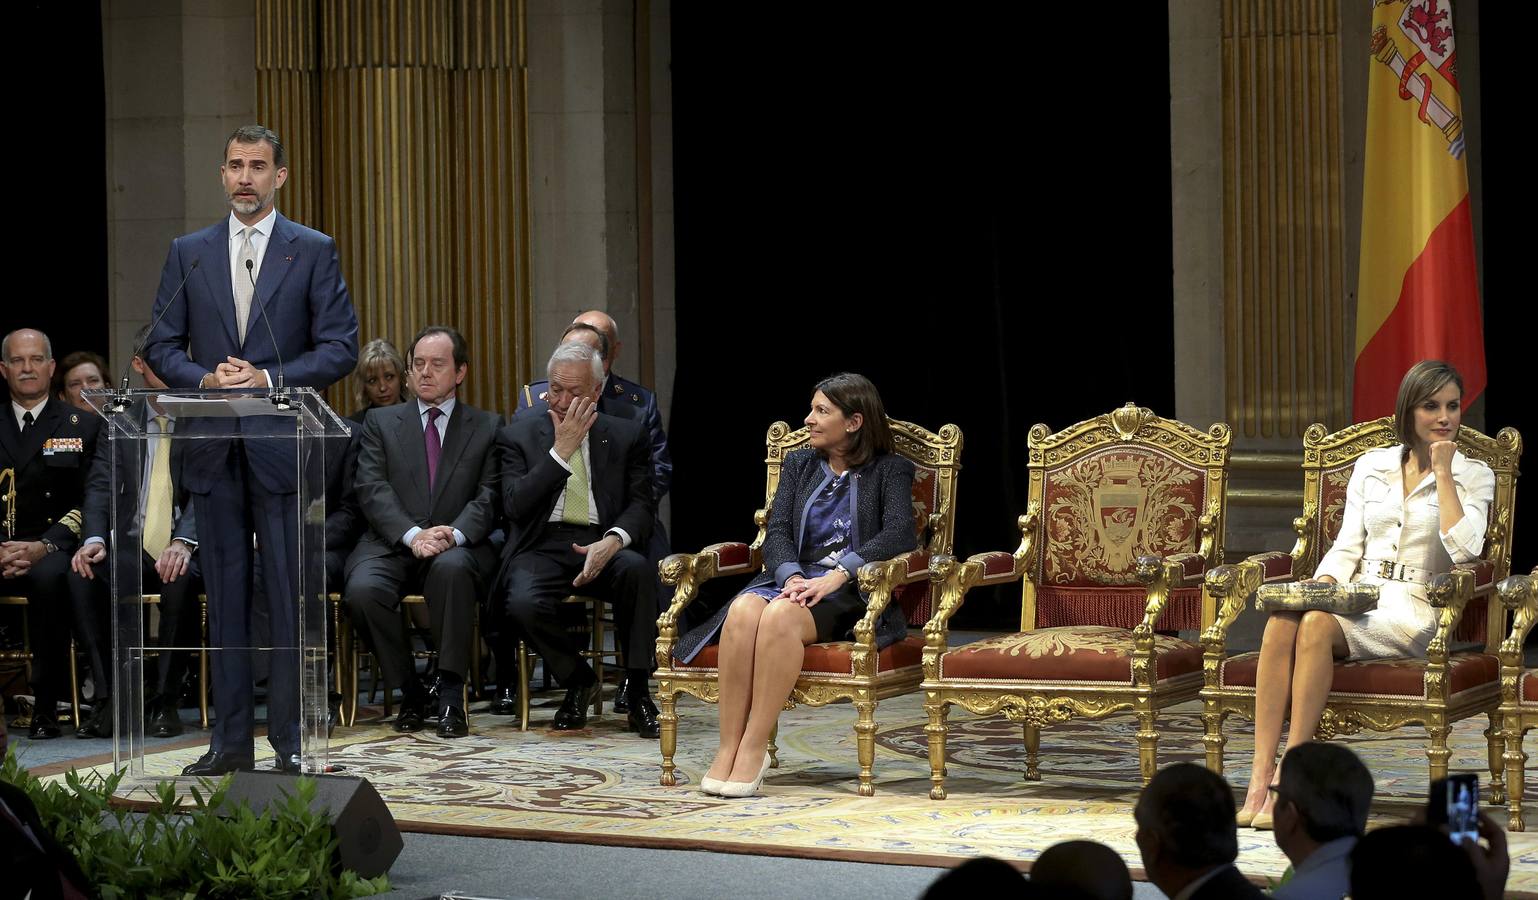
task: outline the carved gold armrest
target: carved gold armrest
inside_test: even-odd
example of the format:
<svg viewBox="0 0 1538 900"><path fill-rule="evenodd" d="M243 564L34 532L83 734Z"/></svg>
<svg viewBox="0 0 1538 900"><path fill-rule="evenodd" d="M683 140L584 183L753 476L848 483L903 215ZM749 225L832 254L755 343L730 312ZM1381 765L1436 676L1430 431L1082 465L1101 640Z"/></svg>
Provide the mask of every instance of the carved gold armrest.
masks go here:
<svg viewBox="0 0 1538 900"><path fill-rule="evenodd" d="M1022 535L1021 543L1012 554L1001 551L975 554L963 562L948 554L934 554L929 561L929 568L932 596L935 600L935 612L924 627L925 643L923 662L926 679L938 677L939 658L947 648L948 620L958 612L968 591L979 584L998 584L1020 579L1031 569L1037 550L1036 534L1040 519L1040 503L1034 501L1025 513L1016 520Z"/></svg>
<svg viewBox="0 0 1538 900"><path fill-rule="evenodd" d="M1538 566L1529 575L1511 575L1500 582L1496 589L1502 603L1513 615L1511 631L1501 645L1500 654L1503 667L1522 668L1524 660L1523 647L1528 635L1538 620Z"/></svg>
<svg viewBox="0 0 1538 900"><path fill-rule="evenodd" d="M1197 553L1208 567L1219 564L1221 560L1216 558L1218 554L1218 542L1220 538L1221 502L1215 496L1209 502L1207 512L1198 518L1198 532L1200 536L1200 544Z"/></svg>
<svg viewBox="0 0 1538 900"><path fill-rule="evenodd" d="M656 648L658 666L671 666L671 654L678 637L677 622L682 610L697 597L699 585L713 578L752 571L761 565L761 556L756 547L739 542L724 542L708 546L697 553L675 553L664 558L658 565L660 579L666 585L676 586L668 606L657 619L658 637Z"/></svg>
<svg viewBox="0 0 1538 900"><path fill-rule="evenodd" d="M1264 579L1265 565L1253 558L1234 565L1222 565L1208 571L1204 579L1205 587L1217 606L1213 624L1202 633L1201 640L1206 652L1214 652L1221 656L1225 652L1226 634L1241 612L1246 601L1257 589Z"/></svg>
<svg viewBox="0 0 1538 900"><path fill-rule="evenodd" d="M1427 651L1428 664L1427 677L1431 679L1433 670L1437 670L1440 681L1440 671L1446 668L1448 643L1474 593L1475 571L1472 565L1459 564L1454 566L1452 571L1435 576L1428 586L1428 599L1432 607L1438 611L1438 625Z"/></svg>
<svg viewBox="0 0 1538 900"><path fill-rule="evenodd" d="M1314 521L1317 514L1316 503L1305 504L1304 514L1293 519L1292 526L1294 531L1297 536L1293 547L1289 554L1294 563L1293 576L1300 579L1309 577L1312 573L1301 573L1296 570L1296 566L1309 558L1314 530Z"/></svg>
<svg viewBox="0 0 1538 900"><path fill-rule="evenodd" d="M859 590L868 596L866 612L853 629L857 643L873 645L876 623L889 605L895 590L902 585L929 579L929 565L931 554L926 550L915 550L887 560L866 563L857 571Z"/></svg>
<svg viewBox="0 0 1538 900"><path fill-rule="evenodd" d="M1176 558L1147 555L1136 558L1136 579L1147 587L1147 599L1144 618L1133 630L1135 642L1139 650L1152 650L1154 629L1158 619L1167 605L1173 588L1183 585L1187 580L1185 561Z"/></svg>

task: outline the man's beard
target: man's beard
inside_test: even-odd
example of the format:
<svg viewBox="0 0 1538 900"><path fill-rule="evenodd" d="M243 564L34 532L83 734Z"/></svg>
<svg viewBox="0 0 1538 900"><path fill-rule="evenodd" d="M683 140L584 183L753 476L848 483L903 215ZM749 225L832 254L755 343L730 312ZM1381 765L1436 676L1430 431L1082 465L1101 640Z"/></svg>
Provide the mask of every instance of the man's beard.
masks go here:
<svg viewBox="0 0 1538 900"><path fill-rule="evenodd" d="M269 207L275 194L275 190L254 200L244 198L231 194L227 196L228 202L233 210L242 215L250 215Z"/></svg>

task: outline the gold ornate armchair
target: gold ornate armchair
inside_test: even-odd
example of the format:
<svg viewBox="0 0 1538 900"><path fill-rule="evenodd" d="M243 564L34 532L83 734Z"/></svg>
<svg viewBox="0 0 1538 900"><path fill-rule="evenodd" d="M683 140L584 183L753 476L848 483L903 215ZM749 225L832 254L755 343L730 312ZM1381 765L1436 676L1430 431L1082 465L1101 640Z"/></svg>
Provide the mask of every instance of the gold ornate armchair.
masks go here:
<svg viewBox="0 0 1538 900"><path fill-rule="evenodd" d="M1501 768L1499 662L1495 653L1505 635L1503 613L1494 599L1494 585L1509 572L1509 547L1521 437L1508 427L1493 439L1466 425L1459 428L1458 450L1491 466L1497 480L1482 559L1436 577L1428 588L1429 599L1440 618L1425 660L1411 658L1337 662L1333 684L1318 731L1321 740L1366 729L1383 733L1414 724L1424 725L1430 738L1430 779L1446 777L1449 752L1446 740L1453 722L1482 713L1489 716L1488 739L1492 802L1504 801ZM1209 572L1206 583L1217 609L1216 619L1203 635L1203 716L1207 765L1213 772L1223 772L1224 720L1232 713L1254 720L1257 652L1227 655L1226 633L1260 583L1310 578L1341 527L1350 475L1356 459L1369 450L1398 444L1390 416L1327 434L1323 425L1314 423L1303 435L1304 513L1292 522L1297 539L1291 553L1269 552ZM1457 640L1483 642L1480 650L1451 653L1450 646Z"/></svg>
<svg viewBox="0 0 1538 900"><path fill-rule="evenodd" d="M1524 769L1527 756L1522 750L1522 741L1527 731L1538 726L1538 669L1526 669L1523 664L1523 646L1529 633L1538 621L1538 566L1530 574L1509 576L1498 585L1497 590L1503 604L1513 615L1512 629L1500 649L1501 673L1501 716L1505 747L1504 759L1508 797L1508 830L1523 831L1525 827L1521 805L1525 792Z"/></svg>
<svg viewBox="0 0 1538 900"><path fill-rule="evenodd" d="M934 555L951 552L956 488L962 442L961 430L947 423L937 434L902 420L888 419L899 453L914 463L913 514L920 549L891 559L866 563L857 574L860 590L869 597L866 614L854 628L855 640L808 645L802 670L786 706L798 704L818 706L849 699L857 709L856 733L860 796L871 796L877 701L917 690L921 677L919 662L922 640L912 636L877 652L874 631L877 622L891 601L901 603L911 624L924 621L930 613L929 559ZM673 658L680 612L696 597L700 585L713 578L759 572L769 513L785 455L808 445L808 430L776 421L767 434L765 507L753 515L759 530L753 543L717 543L693 554L673 554L659 564L663 582L676 587L669 607L659 619L657 690L660 703L662 786L676 785L677 697L683 692L709 703L717 702L717 646L707 646L687 665ZM772 766L778 767L777 748L772 735L769 750Z"/></svg>
<svg viewBox="0 0 1538 900"><path fill-rule="evenodd" d="M1145 784L1156 772L1157 714L1164 707L1196 698L1201 685L1199 646L1159 632L1198 628L1212 617L1201 587L1204 573L1221 560L1230 428L1216 423L1205 433L1131 404L1055 433L1038 423L1028 435L1029 494L1026 513L1018 520L1023 539L1016 551L978 554L963 562L948 557L931 563L940 606L925 628L924 690L933 799L943 799L948 707L956 704L978 714L1002 714L1023 725L1027 781L1040 780L1038 759L1041 727L1076 717L1099 719L1127 709L1137 714L1140 770ZM948 645L948 624L972 587L1022 580L1020 631L951 649Z"/></svg>

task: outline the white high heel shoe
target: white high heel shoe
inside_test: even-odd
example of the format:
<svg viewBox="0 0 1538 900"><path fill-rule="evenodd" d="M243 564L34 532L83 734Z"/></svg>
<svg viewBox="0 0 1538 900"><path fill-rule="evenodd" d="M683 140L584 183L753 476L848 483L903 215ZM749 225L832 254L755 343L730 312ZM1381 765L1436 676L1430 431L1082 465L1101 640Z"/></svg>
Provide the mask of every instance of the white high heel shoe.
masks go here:
<svg viewBox="0 0 1538 900"><path fill-rule="evenodd" d="M707 776L702 776L699 785L701 791L708 794L716 796L722 796L721 792L723 787L727 782Z"/></svg>
<svg viewBox="0 0 1538 900"><path fill-rule="evenodd" d="M751 782L721 782L719 796L730 798L744 798L753 796L758 793L764 778L771 766L771 760L769 754L765 752L761 769L757 777Z"/></svg>

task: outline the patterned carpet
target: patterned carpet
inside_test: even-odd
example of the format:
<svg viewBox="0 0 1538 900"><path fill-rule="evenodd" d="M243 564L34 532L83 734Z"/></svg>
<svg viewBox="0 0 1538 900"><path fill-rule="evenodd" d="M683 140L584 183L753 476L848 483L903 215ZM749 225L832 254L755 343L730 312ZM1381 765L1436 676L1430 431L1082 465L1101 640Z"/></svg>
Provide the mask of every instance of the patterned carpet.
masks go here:
<svg viewBox="0 0 1538 900"><path fill-rule="evenodd" d="M660 788L657 744L625 733L622 718L608 713L584 733L519 732L494 716L472 715L472 737L456 741L393 733L385 724L338 731L332 742L332 762L346 774L365 774L386 798L402 830L412 831L929 865L985 854L1028 863L1050 844L1069 838L1091 838L1115 848L1134 870L1140 868L1130 810L1139 789L1132 717L1066 724L1042 732L1042 782L1021 782L1023 753L1018 725L952 711L947 801L930 801L921 701L913 695L880 704L875 797L857 797L851 707L799 708L783 715L779 740L781 766L769 774L762 795L745 801L707 797L694 786L715 745L715 710L686 697L680 704L679 787ZM1348 739L1377 777L1376 823L1401 820L1422 803L1426 774L1420 731L1400 737L1362 735ZM1200 761L1200 722L1193 702L1161 718L1161 762ZM1278 878L1288 865L1268 832L1240 829L1241 869L1251 876ZM1511 891L1538 894L1538 831L1512 836ZM1453 737L1452 771L1484 770L1483 719L1461 722ZM1245 722L1230 726L1229 776L1245 782L1252 737ZM146 760L151 772L170 775L199 755L201 747L162 751ZM533 712L536 725L549 722L549 707Z"/></svg>

